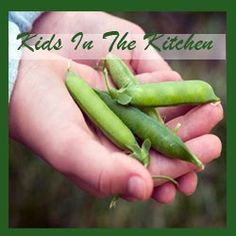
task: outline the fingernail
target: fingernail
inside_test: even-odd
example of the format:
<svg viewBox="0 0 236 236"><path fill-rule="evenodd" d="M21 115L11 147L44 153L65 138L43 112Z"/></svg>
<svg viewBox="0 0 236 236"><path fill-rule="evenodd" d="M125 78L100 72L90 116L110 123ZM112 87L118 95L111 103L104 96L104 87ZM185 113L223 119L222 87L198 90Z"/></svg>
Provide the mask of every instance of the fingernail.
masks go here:
<svg viewBox="0 0 236 236"><path fill-rule="evenodd" d="M140 200L144 198L145 192L145 183L143 179L137 176L133 176L129 179L128 184L128 194L132 197L138 199L136 200Z"/></svg>
<svg viewBox="0 0 236 236"><path fill-rule="evenodd" d="M218 102L211 102L211 105L213 106L217 106L222 103L221 102L221 101L216 101Z"/></svg>

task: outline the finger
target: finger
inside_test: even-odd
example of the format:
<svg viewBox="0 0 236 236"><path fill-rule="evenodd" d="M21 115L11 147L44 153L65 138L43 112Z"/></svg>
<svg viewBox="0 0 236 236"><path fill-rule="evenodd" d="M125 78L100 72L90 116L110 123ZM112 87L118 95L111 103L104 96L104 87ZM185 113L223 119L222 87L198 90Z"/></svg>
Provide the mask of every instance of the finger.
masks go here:
<svg viewBox="0 0 236 236"><path fill-rule="evenodd" d="M87 188L92 193L98 196L108 196L116 194L125 194L136 199L141 200L149 198L151 194L153 186L153 182L149 173L139 162L122 153L116 152L110 152L102 145L95 140L91 139L85 134L73 132L70 136L66 135L67 138L60 140L60 145L56 145L58 148L57 155L53 152L55 158L50 159L51 164L61 172L73 179L78 185Z"/></svg>
<svg viewBox="0 0 236 236"><path fill-rule="evenodd" d="M142 50L147 46L146 44L147 42L143 40L139 40L137 46L133 52L133 58L140 58L140 60L133 60L131 61L131 65L134 69L136 72L136 74L153 72L156 71L171 70L170 66L168 64L157 52L153 47L148 47L150 48L146 51L147 50Z"/></svg>
<svg viewBox="0 0 236 236"><path fill-rule="evenodd" d="M72 70L73 71L86 81L88 84L94 88L103 89L105 89L105 83L103 78L102 73L100 73L95 70L89 66L73 62L74 61L70 61L70 66Z"/></svg>
<svg viewBox="0 0 236 236"><path fill-rule="evenodd" d="M158 110L159 110L161 114L164 119L165 122L167 122L172 119L177 118L175 117L181 116L185 114L193 108L196 106L190 105L178 105L180 106L166 107L159 107Z"/></svg>
<svg viewBox="0 0 236 236"><path fill-rule="evenodd" d="M197 174L194 172L190 172L182 176L177 179L178 185L178 190L187 196L188 196L192 195L195 191L197 187L198 177L197 179Z"/></svg>
<svg viewBox="0 0 236 236"><path fill-rule="evenodd" d="M171 183L167 182L169 183L164 183L164 184L158 187L155 187L152 194L152 198L157 201L161 203L167 204L173 202L175 198L176 194L176 190L175 186Z"/></svg>
<svg viewBox="0 0 236 236"><path fill-rule="evenodd" d="M168 127L172 128L172 129L176 127L176 124L180 123L181 125L177 133L180 138L184 141L197 137L210 132L214 126L222 120L223 116L223 109L220 103L217 105L210 103L209 104L198 106L194 108L188 112L184 115L171 120L167 124Z"/></svg>
<svg viewBox="0 0 236 236"><path fill-rule="evenodd" d="M181 76L176 72L171 70L168 70L164 71L157 71L150 73L144 73L136 75L136 77L140 82L141 83L153 83L158 82L173 81L177 81L182 80Z"/></svg>
<svg viewBox="0 0 236 236"><path fill-rule="evenodd" d="M165 183L162 185L154 188L152 196L156 201L163 203L171 203L175 198L176 193L176 189L174 185L172 183L168 182L169 183ZM187 196L189 196L195 192L197 185L197 174L194 172L190 172L186 174L176 179L176 180L178 183L178 190Z"/></svg>
<svg viewBox="0 0 236 236"><path fill-rule="evenodd" d="M154 188L152 196L156 201L163 203L171 203L175 198L176 193L176 189L174 185L172 183L168 182L169 183L165 183L162 185ZM197 176L195 172L190 172L186 174L176 179L176 180L178 183L178 190L187 196L189 196L195 192L197 185Z"/></svg>
<svg viewBox="0 0 236 236"><path fill-rule="evenodd" d="M171 177L175 179L176 178L181 176L189 172L197 169L196 166L188 162L174 159L168 158L154 151L150 151L151 159L149 169L152 175L166 175ZM186 142L186 144L192 152L195 155L205 164L209 163L215 159L220 156L222 145L220 139L216 136L211 134L208 134L195 138ZM160 185L164 181L155 181L155 185Z"/></svg>
<svg viewBox="0 0 236 236"><path fill-rule="evenodd" d="M71 69L74 73L78 75L83 79L91 86L95 88L103 89L105 88L105 84L103 79L99 73L94 69L87 65L77 63L67 58L52 53L44 52L43 53L39 52L36 54L33 53L28 51L23 52L26 57L32 58L36 57L35 59L40 58L41 57L46 58L48 54L49 61L43 60L42 61L38 60L37 59L37 64L40 64L43 69L48 69L46 70L50 73L52 72L47 70L49 69L43 67L48 67L48 63L49 64L54 68L54 77L64 82L66 80L66 76L68 69ZM34 60L32 61L35 62Z"/></svg>
<svg viewBox="0 0 236 236"><path fill-rule="evenodd" d="M195 190L197 185L197 176L195 172L190 172L180 177L176 180L178 183L178 190L184 194L188 196L192 194ZM108 148L113 151L118 151L118 148L115 147L101 132L102 131L98 131L98 135L101 140L101 143ZM168 196L164 197L165 194L165 187L163 191L162 189L158 190L159 194L157 195L160 195L167 199L171 196ZM137 199L123 195L122 197L126 200L130 201L134 201ZM170 203L173 199L169 201ZM160 192L164 191L163 193ZM159 201L158 199L155 200ZM166 203L168 203L167 201Z"/></svg>

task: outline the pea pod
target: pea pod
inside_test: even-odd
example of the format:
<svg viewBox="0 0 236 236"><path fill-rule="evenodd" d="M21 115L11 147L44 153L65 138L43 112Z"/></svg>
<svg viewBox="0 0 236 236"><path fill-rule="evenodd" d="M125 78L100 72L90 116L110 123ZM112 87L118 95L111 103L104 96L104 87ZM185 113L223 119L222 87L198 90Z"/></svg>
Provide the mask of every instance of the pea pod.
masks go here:
<svg viewBox="0 0 236 236"><path fill-rule="evenodd" d="M136 78L135 78L133 74L125 63L118 57L113 54L109 53L105 58L104 61L104 65L107 69L109 72L111 76L113 81L114 81L118 88L123 88L130 84L138 84L138 82Z"/></svg>
<svg viewBox="0 0 236 236"><path fill-rule="evenodd" d="M199 80L190 80L186 81L172 81L156 83L152 83L132 86L128 86L119 90L112 88L107 84L110 94L117 102L123 105L131 104L137 106L155 107L170 106L185 104L202 104L212 102L216 102L220 100L215 94L211 86L207 83L203 81Z"/></svg>
<svg viewBox="0 0 236 236"><path fill-rule="evenodd" d="M108 70L111 76L113 81L117 86L119 88L125 88L125 87L139 84L139 82L133 74L125 63L118 57L113 54L109 53L105 58L104 63L105 68ZM160 114L158 110L154 108L146 107L147 108L141 107L139 107L143 112L163 123L164 123Z"/></svg>
<svg viewBox="0 0 236 236"><path fill-rule="evenodd" d="M112 78L112 79L119 89L125 87L130 84L138 84L138 82L137 80L126 64L118 57L113 54L109 53L105 58L104 61L104 66L106 67L110 74Z"/></svg>
<svg viewBox="0 0 236 236"><path fill-rule="evenodd" d="M150 140L145 140L141 149L139 146L133 134L130 130L110 108L105 104L88 84L82 79L69 70L67 74L66 82L65 82L68 89L74 99L80 107L97 127L99 127L104 134L116 145L122 149L128 152L143 164L147 166L149 162L149 156Z"/></svg>
<svg viewBox="0 0 236 236"><path fill-rule="evenodd" d="M144 140L148 138L151 142L152 147L156 150L165 155L172 158L180 159L185 161L190 162L196 165L202 169L205 167L200 160L194 155L190 151L180 138L172 131L163 125L136 108L131 106L124 106L120 105L107 94L106 92L96 91L99 96L116 115L120 117L120 118L132 131L135 134L140 138Z"/></svg>

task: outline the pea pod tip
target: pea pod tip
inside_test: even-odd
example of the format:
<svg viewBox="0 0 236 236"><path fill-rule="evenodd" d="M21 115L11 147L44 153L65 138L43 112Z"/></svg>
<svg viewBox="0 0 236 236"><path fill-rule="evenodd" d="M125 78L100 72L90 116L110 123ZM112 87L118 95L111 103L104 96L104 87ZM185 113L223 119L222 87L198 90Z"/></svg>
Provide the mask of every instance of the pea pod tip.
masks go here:
<svg viewBox="0 0 236 236"><path fill-rule="evenodd" d="M194 160L193 158L192 163L199 167L201 169L199 170L204 170L205 168L204 164L195 156L194 155Z"/></svg>
<svg viewBox="0 0 236 236"><path fill-rule="evenodd" d="M152 176L152 178L153 180L160 179L164 180L169 181L175 185L177 188L179 185L179 183L175 180L172 178L168 176L160 175L156 176Z"/></svg>

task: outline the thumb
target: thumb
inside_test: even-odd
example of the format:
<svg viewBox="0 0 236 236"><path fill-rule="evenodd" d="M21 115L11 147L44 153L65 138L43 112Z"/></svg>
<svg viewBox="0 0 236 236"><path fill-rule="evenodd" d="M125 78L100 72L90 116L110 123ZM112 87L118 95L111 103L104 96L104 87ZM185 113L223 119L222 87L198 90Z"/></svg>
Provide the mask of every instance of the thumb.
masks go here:
<svg viewBox="0 0 236 236"><path fill-rule="evenodd" d="M134 70L137 74L145 73L149 73L159 71L157 72L164 71L171 71L171 69L167 62L164 60L154 47L149 47L147 51L143 49L147 46L145 40L138 40L137 42L137 46L133 52L132 56L131 65Z"/></svg>
<svg viewBox="0 0 236 236"><path fill-rule="evenodd" d="M94 138L81 130L75 135L70 135L67 139L56 146L63 146L59 152L60 157L55 158L52 165L71 179L81 188L97 196L108 196L116 194L124 195L133 199L142 200L148 199L151 195L153 188L153 181L148 171L139 162L120 152L111 152Z"/></svg>

